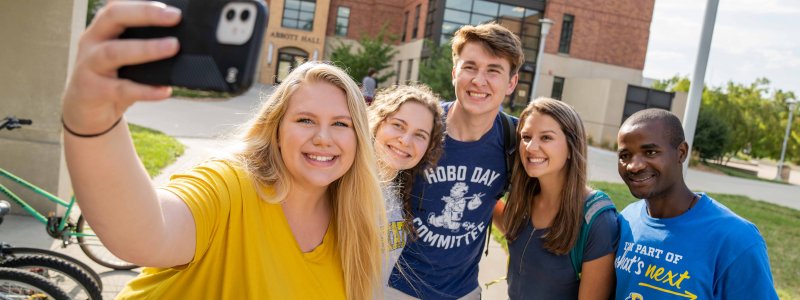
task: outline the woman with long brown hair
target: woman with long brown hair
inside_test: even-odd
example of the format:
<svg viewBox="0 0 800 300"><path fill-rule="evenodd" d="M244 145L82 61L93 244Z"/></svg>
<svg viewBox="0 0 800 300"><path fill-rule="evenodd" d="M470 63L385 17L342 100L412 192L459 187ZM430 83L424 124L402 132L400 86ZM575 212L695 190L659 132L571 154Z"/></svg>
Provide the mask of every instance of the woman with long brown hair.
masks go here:
<svg viewBox="0 0 800 300"><path fill-rule="evenodd" d="M521 113L517 133L519 142L518 155L515 160L510 192L505 208L501 227L508 242L510 256L507 276L509 285L509 298L515 299L607 299L612 295L614 280L613 258L619 234L616 213L612 210L607 210L599 214L591 225L578 270L570 258L570 252L578 244L585 219L584 206L587 201L608 200L608 196L587 186L586 152L587 148L583 123L573 108L563 102L546 98L538 98Z"/></svg>

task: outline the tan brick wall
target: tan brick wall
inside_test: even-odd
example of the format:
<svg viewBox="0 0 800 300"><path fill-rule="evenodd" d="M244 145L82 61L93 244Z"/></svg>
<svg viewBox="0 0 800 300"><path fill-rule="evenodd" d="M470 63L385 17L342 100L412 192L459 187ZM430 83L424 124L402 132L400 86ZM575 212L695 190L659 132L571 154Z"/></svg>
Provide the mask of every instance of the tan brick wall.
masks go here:
<svg viewBox="0 0 800 300"><path fill-rule="evenodd" d="M549 0L545 12L545 17L555 21L547 38L545 52L557 55L563 18L564 14L570 14L574 16L573 34L569 53L569 57L643 70L655 0Z"/></svg>
<svg viewBox="0 0 800 300"><path fill-rule="evenodd" d="M313 60L316 52L316 59L319 60L323 59L325 42L327 29L327 19L329 15L329 8L333 8L329 5L329 1L322 0L316 2L316 6L312 31L308 31L282 27L281 25L284 5L284 1L269 1L270 16L262 47L259 76L259 82L265 84L272 84L276 82L275 76L278 63L278 54L280 49L287 47L291 47L300 49L308 53L308 59ZM331 9L331 13L335 14Z"/></svg>

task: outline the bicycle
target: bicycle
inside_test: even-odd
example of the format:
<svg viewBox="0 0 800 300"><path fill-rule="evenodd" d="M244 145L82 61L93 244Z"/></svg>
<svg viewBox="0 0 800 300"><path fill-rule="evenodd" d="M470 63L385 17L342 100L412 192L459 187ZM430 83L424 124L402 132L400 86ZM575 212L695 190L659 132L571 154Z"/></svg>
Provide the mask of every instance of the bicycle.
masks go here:
<svg viewBox="0 0 800 300"><path fill-rule="evenodd" d="M37 274L24 270L5 267L0 267L0 299L70 299L69 295L54 283L43 277ZM0 223L2 223L4 215L10 210L8 203L4 201L0 203Z"/></svg>
<svg viewBox="0 0 800 300"><path fill-rule="evenodd" d="M128 270L139 267L118 258L104 247L82 215L78 217L77 222L72 222L70 218L76 203L74 196L67 202L52 194L0 167L0 175L14 182L18 185L43 197L47 200L65 208L67 212L62 216L58 216L52 213L47 217L35 209L4 185L0 183L0 193L4 194L20 206L37 220L45 225L46 233L55 239L59 239L62 243L62 247L66 247L71 244L78 244L81 249L90 259L103 266L117 270ZM28 119L20 119L13 117L6 117L0 121L0 129L13 130L33 123Z"/></svg>
<svg viewBox="0 0 800 300"><path fill-rule="evenodd" d="M66 300L70 299L66 292L45 278L27 271L10 268L0 267L0 299L62 299Z"/></svg>

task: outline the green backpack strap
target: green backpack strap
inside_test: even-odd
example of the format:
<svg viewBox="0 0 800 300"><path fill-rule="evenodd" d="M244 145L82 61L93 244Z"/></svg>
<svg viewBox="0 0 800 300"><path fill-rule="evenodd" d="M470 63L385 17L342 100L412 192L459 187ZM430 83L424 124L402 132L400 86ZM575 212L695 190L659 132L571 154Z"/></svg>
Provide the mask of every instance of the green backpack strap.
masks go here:
<svg viewBox="0 0 800 300"><path fill-rule="evenodd" d="M588 240L590 229L596 217L606 210L612 210L616 211L616 208L608 195L601 191L595 191L589 195L584 203L583 216L584 214L584 221L581 226L579 238L577 240L574 246L569 253L570 259L577 278L580 280L584 249Z"/></svg>

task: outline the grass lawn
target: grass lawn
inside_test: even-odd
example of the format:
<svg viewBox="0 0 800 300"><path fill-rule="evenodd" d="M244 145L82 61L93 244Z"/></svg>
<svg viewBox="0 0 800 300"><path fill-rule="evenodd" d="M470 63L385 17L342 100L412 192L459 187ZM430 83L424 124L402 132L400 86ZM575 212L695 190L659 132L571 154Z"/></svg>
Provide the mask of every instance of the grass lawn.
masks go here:
<svg viewBox="0 0 800 300"><path fill-rule="evenodd" d="M181 98L202 98L225 99L229 98L233 95L226 93L220 92L208 91L190 90L185 88L179 87L173 87L172 97Z"/></svg>
<svg viewBox="0 0 800 300"><path fill-rule="evenodd" d="M800 253L796 249L800 242L800 211L760 201L756 201L744 196L709 193L710 196L728 207L739 215L753 222L759 229L767 244L773 277L781 300L800 299ZM621 210L629 204L637 200L630 195L628 188L623 184L603 182L591 182L593 187L604 191L610 196L617 207ZM507 249L505 240L493 226L493 237ZM741 276L748 276L746 273Z"/></svg>
<svg viewBox="0 0 800 300"><path fill-rule="evenodd" d="M184 153L184 145L172 137L166 135L161 132L129 123L129 127L136 151L144 165L149 175L153 177L159 174L161 169L167 166L173 162Z"/></svg>
<svg viewBox="0 0 800 300"><path fill-rule="evenodd" d="M706 166L713 169L723 173L729 176L761 181L789 185L787 182L768 179L762 178L755 175L749 174L733 168L727 166L711 163L702 163Z"/></svg>

